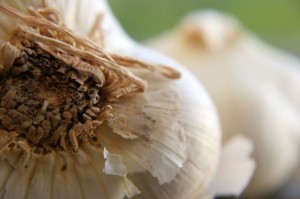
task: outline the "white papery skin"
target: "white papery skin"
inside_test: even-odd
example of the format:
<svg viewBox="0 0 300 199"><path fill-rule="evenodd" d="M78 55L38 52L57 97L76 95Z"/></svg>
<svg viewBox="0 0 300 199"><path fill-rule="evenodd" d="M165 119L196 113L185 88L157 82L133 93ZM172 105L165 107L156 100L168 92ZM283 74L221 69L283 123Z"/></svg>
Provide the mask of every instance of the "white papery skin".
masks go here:
<svg viewBox="0 0 300 199"><path fill-rule="evenodd" d="M173 58L190 69L204 84L216 105L219 111L224 132L224 140L228 140L235 135L241 134L253 139L255 147L254 156L257 163L257 169L250 185L245 194L246 197L255 198L273 192L287 181L297 166L299 159L300 109L299 103L300 99L300 60L296 57L276 49L264 43L260 39L248 32L232 17L217 11L199 11L187 17L175 29L149 41L148 46Z"/></svg>
<svg viewBox="0 0 300 199"><path fill-rule="evenodd" d="M114 122L122 125L117 127L105 125L99 127L96 132L100 146L81 145L75 154L71 150L61 151L55 151L42 155L33 153L31 148L24 141L19 141L13 151L9 145L11 138L6 135L0 137L0 198L14 199L27 198L78 199L82 198L113 199L131 198L172 199L194 199L194 196L204 193L215 174L219 160L221 140L219 121L213 104L205 91L194 77L186 70L171 60L144 48L131 41L117 24L105 0L76 1L72 0L42 1L21 1L1 0L0 3L5 3L25 12L29 6L36 7L47 5L59 9L67 27L87 37L102 33L102 37L92 37L94 41L102 44L107 51L133 57L146 62L164 64L172 67L181 72L181 79L172 80L154 72L137 70L131 72L147 82L147 90L139 97L125 96L112 104L114 118ZM129 136L132 132L124 133L123 125L130 130L132 126L147 127L144 115L150 117L154 122L150 129L142 129L149 131L151 142L147 144L139 139ZM9 33L15 27L15 22L8 19L6 15L1 14L1 39L5 41L10 37ZM91 33L91 28L95 25L98 14L103 14L104 18L98 32ZM126 107L142 107L142 109L129 109Z"/></svg>

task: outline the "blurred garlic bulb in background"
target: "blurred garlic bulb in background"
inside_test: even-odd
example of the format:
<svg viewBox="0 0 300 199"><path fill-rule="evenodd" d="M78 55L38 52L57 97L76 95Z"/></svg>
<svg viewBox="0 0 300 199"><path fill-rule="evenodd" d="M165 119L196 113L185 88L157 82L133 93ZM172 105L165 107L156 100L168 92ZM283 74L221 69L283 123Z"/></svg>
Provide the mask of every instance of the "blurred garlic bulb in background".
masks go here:
<svg viewBox="0 0 300 199"><path fill-rule="evenodd" d="M0 76L0 198L14 199L29 198L64 198L84 198L119 199L126 198L177 199L208 196L224 192L238 194L246 185L255 166L249 156L252 146L244 137L229 142L220 159L221 136L218 118L214 107L207 94L195 78L185 69L169 59L137 45L127 37L115 20L105 0L59 0L55 1L37 0L16 1L8 0L0 0ZM218 183L215 188L211 183L215 181L214 177L222 176L227 169L219 163L226 162L244 162L243 175L232 175L231 183L237 183L236 187L225 189ZM231 155L239 143L244 143L239 158Z"/></svg>
<svg viewBox="0 0 300 199"><path fill-rule="evenodd" d="M294 56L289 55L266 44L258 38L247 31L232 17L217 11L210 10L197 12L188 16L174 29L149 41L148 46L173 58L190 69L201 81L207 89L220 113L221 120L225 141L236 135L242 134L252 139L255 145L254 155L257 165L257 169L250 185L245 194L250 198L254 198L271 193L284 184L295 170L299 162L300 106L300 60Z"/></svg>

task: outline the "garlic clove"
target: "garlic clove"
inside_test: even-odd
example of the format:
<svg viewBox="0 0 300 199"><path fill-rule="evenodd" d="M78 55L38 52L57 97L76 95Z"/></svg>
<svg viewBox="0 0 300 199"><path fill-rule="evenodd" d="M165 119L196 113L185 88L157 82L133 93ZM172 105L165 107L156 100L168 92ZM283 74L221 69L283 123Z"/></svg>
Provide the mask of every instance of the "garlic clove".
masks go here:
<svg viewBox="0 0 300 199"><path fill-rule="evenodd" d="M127 114L132 115L132 123L130 123L131 119L127 119L128 123L120 129L129 132L134 126L136 131L140 129L140 133L144 131L144 135L139 135L143 142L132 140L127 141L122 139L120 136L114 136L109 133L101 133L101 140L104 140L107 146L109 151L122 156L129 173L137 171L148 171L150 172L159 179L160 183L163 183L171 181L179 171L187 157L186 153L187 143L182 141L179 136L180 133L185 134L182 125L180 125L178 106L178 97L171 92L171 88L167 93L166 90L161 90L157 89L152 91L148 88L149 95L155 96L155 100L147 98L148 102L144 110L144 114L134 114L134 109L136 104L136 100L122 100L123 107L133 107L125 112L121 109L115 108L118 114L112 114L117 116L116 121L120 121L119 124L112 126L113 130L118 127L122 119L118 118L122 113L123 121ZM165 165L163 168L161 162L162 159ZM144 150L145 144L150 146ZM166 117L166 115L172 115L172 118ZM125 143L121 146L118 144L121 142ZM137 123L138 120L142 120L141 122ZM170 127L170 123L174 124ZM157 155L161 153L165 155ZM150 118L157 118L154 120Z"/></svg>
<svg viewBox="0 0 300 199"><path fill-rule="evenodd" d="M10 42L17 47L18 60L2 68L6 99L13 99L20 94L18 85L13 79L11 73L17 76L29 70L20 82L30 86L25 89L36 94L43 99L38 110L30 108L31 114L37 114L37 117L22 123L20 127L28 129L23 135L19 128L10 123L12 116L20 117L24 116L14 111L6 118L2 108L1 127L10 131L1 131L0 154L1 164L10 166L17 165L21 170L19 177L25 185L22 190L15 190L12 183L17 180L15 167L10 170L15 175L7 174L8 179L1 183L0 195L7 198L26 193L30 198L41 197L46 194L53 198L107 198L116 199L136 197L145 198L149 192L157 198L178 198L205 190L215 173L220 151L220 127L215 109L207 94L195 78L187 71L172 61L140 46L131 41L118 26L105 1L90 1L91 12L82 12L81 8L85 8L83 1L29 1L19 2L2 1L20 10L16 10L1 3L0 7L5 20L0 20L1 27L5 27L1 33L3 42ZM68 88L73 92L66 92L64 85L57 95L42 80L36 85L31 85L26 75L31 75L39 81L40 76L52 74L51 81L58 82L62 75L67 81ZM60 109L61 102L69 98L71 93L84 92L73 96L79 103L80 114L70 106ZM46 175L50 175L51 181L38 185L30 180L42 178ZM144 183L134 180L142 175L150 175L149 181ZM22 58L30 60L30 64L20 68L14 66L21 61L23 65ZM2 100L1 105L15 107L14 100ZM34 67L40 60L35 58L38 53L44 58L40 68ZM40 186L47 186L49 193L39 191ZM80 23L76 20L87 19L91 19L91 23ZM104 14L103 22L98 25L98 18ZM46 112L52 110L49 124ZM38 106L34 100L28 100L32 106ZM50 173L42 173L42 168L53 171ZM22 106L21 111L28 111L28 107ZM98 45L90 41L87 36L91 37ZM76 34L76 29L85 36ZM179 190L178 196L171 193ZM50 57L54 63L48 64ZM74 88L80 83L77 92ZM37 165L41 170L35 172ZM26 166L31 174L25 172ZM47 73L43 67L49 67ZM81 121L75 124L69 121ZM26 9L32 5L31 11ZM76 12L82 13L74 17ZM36 125L43 127L35 129ZM32 94L24 97L31 98ZM13 29L15 34L10 34Z"/></svg>
<svg viewBox="0 0 300 199"><path fill-rule="evenodd" d="M210 193L213 193L214 196L233 196L237 197L241 195L243 191L249 183L255 170L255 163L253 159L249 158L252 154L254 147L253 143L245 137L241 136L236 136L224 144L222 151L219 167L213 182L210 185Z"/></svg>
<svg viewBox="0 0 300 199"><path fill-rule="evenodd" d="M252 199L272 192L286 182L297 166L299 159L299 108L298 104L299 98L297 85L300 84L298 76L300 65L299 59L278 50L265 44L255 36L243 29L233 17L216 11L205 11L192 14L183 20L177 28L147 43L150 47L174 58L191 69L204 84L216 105L219 111L224 132L225 141L236 135L242 134L252 139L255 144L254 156L257 163L257 169L254 177L245 195Z"/></svg>
<svg viewBox="0 0 300 199"><path fill-rule="evenodd" d="M245 189L254 173L255 169L255 164L254 160L250 157L252 153L254 146L252 142L248 139L242 136L234 137L224 144L222 151L220 160L218 165L218 169L212 181L207 189L203 192L196 196L191 197L193 198L210 199L217 197L223 197L228 198L235 197L239 197Z"/></svg>
<svg viewBox="0 0 300 199"><path fill-rule="evenodd" d="M135 198L150 198L194 198L195 194L203 192L211 181L217 166L216 154L219 154L219 147L214 140L219 139L219 136L216 132L220 129L215 125L216 119L210 110L212 108L210 101L206 100L206 95L203 90L196 87L192 84L188 84L190 86L185 88L185 97L180 94L180 98L187 100L191 106L187 106L183 109L179 109L181 112L181 123L183 124L183 128L177 133L170 131L171 135L179 136L178 137L180 141L184 140L188 146L186 151L189 157L174 180L168 183L158 186L161 182L146 173L142 175L142 174L130 176L130 177L138 186L142 193ZM194 79L189 73L184 71L184 69L180 69L183 73L181 80L176 80L176 84L171 88L178 89L183 89L182 81L194 81ZM160 91L164 84L153 84L153 89ZM202 133L195 137L193 132L201 131L205 129L211 133ZM149 96L156 98L159 96L149 92ZM162 133L158 135L163 137L156 140L164 140ZM193 98L185 99L186 96L193 96ZM198 111L198 108L202 110L200 115ZM160 60L159 56L153 60ZM158 82L156 77L153 82ZM199 94L199 96L193 94L195 93ZM151 90L150 84L148 89ZM165 111L163 107L161 111ZM185 189L189 186L189 190ZM154 53L153 56L157 56ZM179 152L182 150L176 150Z"/></svg>

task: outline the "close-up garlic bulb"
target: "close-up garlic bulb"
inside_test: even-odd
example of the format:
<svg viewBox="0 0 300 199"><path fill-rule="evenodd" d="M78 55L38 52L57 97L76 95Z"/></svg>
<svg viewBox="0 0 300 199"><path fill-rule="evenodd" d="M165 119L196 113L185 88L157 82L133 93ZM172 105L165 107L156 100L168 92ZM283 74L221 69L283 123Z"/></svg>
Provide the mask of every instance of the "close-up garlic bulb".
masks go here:
<svg viewBox="0 0 300 199"><path fill-rule="evenodd" d="M129 39L118 25L105 0L25 0L0 0L0 136L0 199L41 198L64 199L68 198L109 199L135 198L150 199L188 199L209 198L215 195L238 195L247 184L254 169L254 163L249 157L253 146L249 140L239 137L229 140L221 153L221 132L217 113L214 106L206 92L192 74L172 60L146 49ZM235 168L235 162L243 163ZM227 187L229 182L236 186Z"/></svg>
<svg viewBox="0 0 300 199"><path fill-rule="evenodd" d="M148 46L173 58L190 69L199 79L207 89L213 100L220 114L221 122L224 133L224 141L236 135L243 135L251 139L255 143L254 155L257 167L255 174L244 196L251 199L269 195L286 183L299 165L300 151L299 147L300 125L300 108L299 104L300 82L300 59L269 45L262 41L256 36L243 28L235 18L219 11L208 10L196 12L186 17L173 29L148 41Z"/></svg>

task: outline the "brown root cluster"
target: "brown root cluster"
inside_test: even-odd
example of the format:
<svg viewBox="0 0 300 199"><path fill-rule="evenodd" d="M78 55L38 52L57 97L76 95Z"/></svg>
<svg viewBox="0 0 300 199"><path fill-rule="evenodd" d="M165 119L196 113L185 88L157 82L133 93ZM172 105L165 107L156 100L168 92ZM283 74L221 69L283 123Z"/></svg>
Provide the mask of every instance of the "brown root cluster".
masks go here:
<svg viewBox="0 0 300 199"><path fill-rule="evenodd" d="M93 141L96 137L92 132L104 121L103 114L110 109L106 101L101 80L102 79L72 67L50 55L33 43L23 39L19 54L15 60L9 71L0 81L0 122L1 126L4 130L17 132L19 136L25 138L38 147L59 147L65 150L68 144L76 151L80 142Z"/></svg>
<svg viewBox="0 0 300 199"><path fill-rule="evenodd" d="M107 53L100 47L83 37L77 35L63 25L59 17L58 12L50 8L30 9L28 15L3 4L0 4L0 11L6 14L16 21L17 26L12 33L10 41L0 41L0 129L12 134L17 134L20 139L25 139L40 151L51 149L65 149L70 147L77 152L80 143L95 142L97 138L94 133L95 129L103 123L107 118L112 116L110 103L120 100L122 96L134 93L145 92L146 82L129 71L127 67L142 68L159 72L169 78L178 78L180 74L176 71L168 67L151 64L147 64L135 59Z"/></svg>

